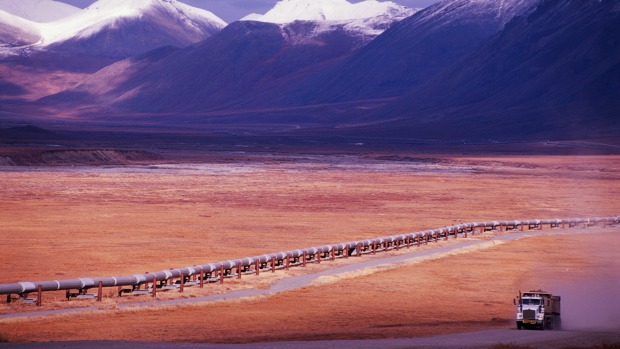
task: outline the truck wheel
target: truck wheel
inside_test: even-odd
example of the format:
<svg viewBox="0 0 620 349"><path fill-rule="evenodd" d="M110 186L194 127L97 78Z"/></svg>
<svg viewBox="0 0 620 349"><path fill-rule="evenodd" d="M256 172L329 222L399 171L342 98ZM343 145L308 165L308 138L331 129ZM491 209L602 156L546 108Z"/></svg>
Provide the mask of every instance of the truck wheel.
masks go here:
<svg viewBox="0 0 620 349"><path fill-rule="evenodd" d="M522 323L517 323L517 329L520 330L522 329Z"/></svg>

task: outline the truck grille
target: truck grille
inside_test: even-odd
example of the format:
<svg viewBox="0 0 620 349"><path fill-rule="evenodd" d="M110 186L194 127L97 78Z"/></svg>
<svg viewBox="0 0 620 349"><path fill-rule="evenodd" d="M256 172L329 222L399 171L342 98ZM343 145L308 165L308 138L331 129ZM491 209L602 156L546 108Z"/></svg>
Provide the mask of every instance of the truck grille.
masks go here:
<svg viewBox="0 0 620 349"><path fill-rule="evenodd" d="M524 310L523 313L523 319L526 320L530 320L535 319L536 312L534 311L536 310Z"/></svg>

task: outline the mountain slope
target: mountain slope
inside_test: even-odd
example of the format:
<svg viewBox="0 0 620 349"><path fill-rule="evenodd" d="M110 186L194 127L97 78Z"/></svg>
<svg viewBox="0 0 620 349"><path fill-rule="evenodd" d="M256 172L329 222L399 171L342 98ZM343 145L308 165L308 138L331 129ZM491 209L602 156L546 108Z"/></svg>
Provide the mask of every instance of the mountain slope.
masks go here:
<svg viewBox="0 0 620 349"><path fill-rule="evenodd" d="M83 84L71 90L46 98L42 101L48 105L77 101L84 104L96 103L127 111L142 112L163 112L172 111L199 112L246 106L270 106L276 95L280 94L283 88L348 54L361 43L342 30L323 33L308 41L298 39L313 33L317 24L312 22L296 22L283 27L275 24L250 21L240 21L231 24L214 36L200 43L183 49L140 69L131 69L131 73L123 74L121 79L111 79L107 68L93 75L87 84ZM108 69L116 69L121 66L128 67L135 63L130 59L113 65ZM105 89L95 88L104 85Z"/></svg>
<svg viewBox="0 0 620 349"><path fill-rule="evenodd" d="M613 0L589 1L563 0L544 0L531 15L517 18L500 33L435 80L429 82L374 116L381 119L385 114L403 119L388 127L396 129L420 130L420 134L443 131L444 136L452 134L460 137L479 135L492 138L502 136L506 138L541 137L585 138L600 135L617 135L620 130L620 44L617 39L620 35L620 4Z"/></svg>
<svg viewBox="0 0 620 349"><path fill-rule="evenodd" d="M75 90L45 99L46 104L56 101L78 101L80 95L85 103L95 100L100 104L127 111L148 112L184 111L197 112L220 110L226 108L272 107L286 89L349 55L378 34L369 33L367 27L360 31L351 28L352 21L295 21L283 24L249 21L241 21L230 25L212 38L176 53L152 66L124 75L125 81L116 80L105 83L110 77L108 73L96 74L90 79L91 83L78 86ZM387 26L406 10L393 12L395 17L390 17L389 13L383 13L381 18L367 18L369 24L375 20ZM94 86L115 86L103 90ZM132 61L120 63L124 66L131 65ZM100 78L103 83L92 83ZM384 29L373 28L380 33Z"/></svg>
<svg viewBox="0 0 620 349"><path fill-rule="evenodd" d="M319 103L326 102L335 102L400 96L431 78L436 74L457 61L500 30L516 15L520 15L529 11L538 0L449 0L434 4L397 23L343 63L295 90L295 94L302 95L304 99Z"/></svg>
<svg viewBox="0 0 620 349"><path fill-rule="evenodd" d="M364 35L352 35L346 25L332 26L330 31L322 31L325 21L297 21L282 25L252 22L231 25L213 39L167 58L159 64L137 75L127 76L127 82L102 96L95 90L89 90L88 94L115 108L136 112L158 112L178 110L201 112L227 109L290 107L378 98L403 94L460 58L502 27L514 14L526 11L535 0L453 0L432 6L396 24L365 47ZM247 71L245 75L225 73L236 69ZM238 62L242 62L239 68L230 67ZM157 83L151 86L151 78L156 78ZM253 47L254 52L248 52L248 47Z"/></svg>
<svg viewBox="0 0 620 349"><path fill-rule="evenodd" d="M62 2L51 0L2 0L0 3L0 10L7 12L19 17L35 22L51 22L70 16L79 12L79 8Z"/></svg>

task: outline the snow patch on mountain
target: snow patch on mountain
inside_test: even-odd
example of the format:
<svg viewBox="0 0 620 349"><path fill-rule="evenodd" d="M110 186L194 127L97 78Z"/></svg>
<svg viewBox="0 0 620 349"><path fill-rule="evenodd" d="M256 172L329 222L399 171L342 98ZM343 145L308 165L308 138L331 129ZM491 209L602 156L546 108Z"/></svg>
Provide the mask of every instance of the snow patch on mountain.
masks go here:
<svg viewBox="0 0 620 349"><path fill-rule="evenodd" d="M257 14L250 14L240 20L252 20L280 24L289 23L297 20L314 21L344 21L358 19L363 19L385 15L398 16L409 16L415 11L390 1L381 2L376 0L368 0L357 3L351 3L345 0L280 0L272 9L263 15Z"/></svg>
<svg viewBox="0 0 620 349"><path fill-rule="evenodd" d="M461 17L465 14L473 16L477 14L484 15L494 13L496 19L499 19L502 26L508 22L516 15L521 15L526 14L528 10L533 11L535 7L533 6L541 0L456 0L452 1L442 1L428 7L421 15L420 22L428 22L434 19L441 19L441 22L447 22L452 18Z"/></svg>
<svg viewBox="0 0 620 349"><path fill-rule="evenodd" d="M246 21L256 21L272 23L281 25L283 32L293 43L304 43L313 42L314 38L324 33L339 30L343 30L353 35L364 37L363 42L368 42L390 27L394 23L414 14L418 10L408 8L389 1L368 0L357 3L351 3L345 0L281 0L269 11L263 15L257 14L252 14L240 19ZM312 22L312 32L306 32L291 36L292 31L288 27L299 21Z"/></svg>
<svg viewBox="0 0 620 349"><path fill-rule="evenodd" d="M0 10L7 12L14 15L28 20L34 22L42 23L55 21L70 16L79 12L80 8L61 2L52 0L0 0Z"/></svg>
<svg viewBox="0 0 620 349"><path fill-rule="evenodd" d="M188 30L193 31L199 31L202 23L207 22L216 28L223 28L227 23L208 11L190 6L174 0L100 0L74 15L59 21L41 24L41 31L43 38L42 45L48 45L73 38L87 38L108 27L114 27L120 19L142 17L150 13L165 13L176 19L178 23Z"/></svg>

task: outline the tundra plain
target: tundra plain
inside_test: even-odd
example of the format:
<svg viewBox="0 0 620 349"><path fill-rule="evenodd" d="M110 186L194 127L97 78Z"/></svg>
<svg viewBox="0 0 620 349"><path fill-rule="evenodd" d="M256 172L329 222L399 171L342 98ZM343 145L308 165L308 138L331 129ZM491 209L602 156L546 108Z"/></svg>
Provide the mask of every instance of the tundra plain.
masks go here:
<svg viewBox="0 0 620 349"><path fill-rule="evenodd" d="M116 166L3 167L0 172L1 278L4 282L51 280L84 277L126 275L206 263L272 252L439 227L462 222L511 219L617 216L620 205L620 156L473 156L402 154L292 155L263 154L255 156L226 155L219 160L199 163L158 163ZM240 301L122 310L113 306L118 302L141 302L140 296L122 300L107 292L101 310L55 316L0 321L0 335L8 341L123 340L207 342L242 342L335 339L403 338L513 326L513 298L519 289L542 288L564 294L567 314L587 305L570 299L584 299L593 290L599 290L595 299L604 299L620 289L619 234L618 227L527 238L413 264L366 272L272 296ZM248 287L265 287L277 277L264 273L200 290L194 289L183 295L166 293L161 298L190 297ZM66 301L63 294L44 294L47 309L92 306L92 301ZM18 303L0 304L0 314L33 311L35 306ZM620 326L612 315L593 327L619 332ZM330 267L329 262L291 271L292 275Z"/></svg>

